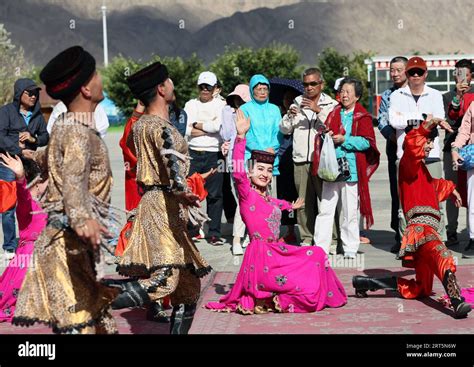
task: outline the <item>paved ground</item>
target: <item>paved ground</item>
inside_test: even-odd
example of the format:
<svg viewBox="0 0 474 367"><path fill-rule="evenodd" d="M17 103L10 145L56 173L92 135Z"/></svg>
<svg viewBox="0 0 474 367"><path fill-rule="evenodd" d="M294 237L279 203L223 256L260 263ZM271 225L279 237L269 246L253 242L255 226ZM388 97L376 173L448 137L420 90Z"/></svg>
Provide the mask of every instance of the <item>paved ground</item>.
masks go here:
<svg viewBox="0 0 474 367"><path fill-rule="evenodd" d="M473 319L452 322L452 318L448 315L433 301L406 301L388 296L381 295L367 300L361 300L349 297L348 305L338 310L326 310L320 313L307 315L268 315L249 317L212 313L200 309L192 329L192 333L237 333L242 332L287 333L413 333L417 332L436 333L474 333ZM377 269L387 269L396 272L401 271L400 264L389 251L393 243L393 233L390 229L390 200L386 157L383 138L378 133L377 138L379 149L382 153L380 166L370 182L370 186L375 223L369 235L372 241L372 245L361 245L358 260L351 262L341 262L333 258L333 266L351 296L350 279L352 275L361 272L370 273ZM219 247L210 246L204 239L196 244L216 272L204 280L202 302L217 299L223 290L227 290L239 268L241 257L233 257L230 251L231 232L232 228L231 224L223 223L223 234L229 243ZM113 132L106 137L115 180L112 198L112 204L120 208L124 208L124 173L122 157L118 144L121 133ZM167 326L144 321L144 309L115 312L121 333L166 333ZM462 209L459 220L461 244L451 249L459 264L459 273L463 286L474 286L474 259L462 259L462 251L468 240L466 229L466 212ZM50 331L42 326L28 329L14 328L10 325L0 324L0 334L24 332L46 333ZM106 274L113 276L115 267L111 265L106 268ZM439 282L435 282L437 285L435 291L439 294L441 290ZM401 319L394 316L401 314L400 309L405 310ZM450 329L452 325L456 325L456 329Z"/></svg>

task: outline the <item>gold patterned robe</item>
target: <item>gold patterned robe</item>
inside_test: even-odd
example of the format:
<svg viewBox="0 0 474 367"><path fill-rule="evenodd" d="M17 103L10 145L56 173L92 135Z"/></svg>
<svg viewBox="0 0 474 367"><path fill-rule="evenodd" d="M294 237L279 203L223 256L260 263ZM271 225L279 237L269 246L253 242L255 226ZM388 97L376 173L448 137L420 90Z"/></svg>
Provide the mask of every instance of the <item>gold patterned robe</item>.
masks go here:
<svg viewBox="0 0 474 367"><path fill-rule="evenodd" d="M179 201L175 193L161 190L145 191L137 208L136 215L127 245L118 267L119 273L128 276L151 277L157 276L167 278L166 286L162 287L154 295L150 295L152 299L158 299L172 293L181 294L173 303L192 303L199 292L198 278L206 274L211 270L208 264L202 257L192 241L187 231L188 211ZM134 143L137 154L137 183L142 186L171 185L170 172L168 165L168 159L161 153L164 148L163 133L165 129L171 135L173 144L172 148L184 156L188 156L188 150L187 143L171 123L157 116L151 115L143 115L135 124L133 128L133 135ZM179 174L184 180L185 185L189 169L189 160L178 159ZM193 287L192 296L183 287L185 282L189 285L188 289ZM159 273L165 268L172 268L172 274ZM142 281L143 286L147 285L147 281Z"/></svg>
<svg viewBox="0 0 474 367"><path fill-rule="evenodd" d="M93 218L105 225L105 219L100 217L100 212L107 212L103 208L99 211L99 205L106 207L110 200L112 177L107 147L96 131L63 114L58 119L53 128L47 149L34 158L41 165L46 163L49 180L44 208L48 213L48 224L35 243L32 268L28 270L18 300L13 324L28 325L38 322L46 323L52 326L54 332L67 332L75 329L81 332L94 332L105 326L108 332L116 332L113 320L108 313L109 306L117 294L117 290L100 284L96 279L95 263L98 253L92 249L91 245L84 243L69 226L81 225L85 220ZM55 218L62 219L62 227Z"/></svg>

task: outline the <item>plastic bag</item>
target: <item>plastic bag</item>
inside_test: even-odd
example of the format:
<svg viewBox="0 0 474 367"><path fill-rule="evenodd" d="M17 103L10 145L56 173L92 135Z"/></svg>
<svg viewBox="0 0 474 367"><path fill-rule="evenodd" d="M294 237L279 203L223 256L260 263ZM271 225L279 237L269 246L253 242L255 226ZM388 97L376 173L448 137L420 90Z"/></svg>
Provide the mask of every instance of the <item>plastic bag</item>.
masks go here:
<svg viewBox="0 0 474 367"><path fill-rule="evenodd" d="M337 180L340 173L339 170L339 165L336 157L336 153L332 137L327 134L324 137L320 158L319 166L318 171L318 176L323 180L332 182Z"/></svg>

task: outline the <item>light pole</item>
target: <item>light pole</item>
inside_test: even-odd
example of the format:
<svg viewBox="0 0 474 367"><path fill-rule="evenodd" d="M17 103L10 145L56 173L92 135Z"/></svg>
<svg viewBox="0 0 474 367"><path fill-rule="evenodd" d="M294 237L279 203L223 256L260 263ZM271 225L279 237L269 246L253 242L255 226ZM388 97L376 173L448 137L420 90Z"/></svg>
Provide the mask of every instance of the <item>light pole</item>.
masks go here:
<svg viewBox="0 0 474 367"><path fill-rule="evenodd" d="M108 50L107 35L107 31L106 14L107 8L104 4L101 8L102 13L103 27L103 39L104 59L104 66L107 67L108 65Z"/></svg>

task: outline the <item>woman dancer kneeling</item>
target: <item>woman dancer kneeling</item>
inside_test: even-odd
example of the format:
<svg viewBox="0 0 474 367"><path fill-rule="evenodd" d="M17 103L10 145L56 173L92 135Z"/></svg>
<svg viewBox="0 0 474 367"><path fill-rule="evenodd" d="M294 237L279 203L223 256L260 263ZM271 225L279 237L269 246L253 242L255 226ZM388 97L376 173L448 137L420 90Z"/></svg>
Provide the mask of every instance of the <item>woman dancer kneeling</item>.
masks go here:
<svg viewBox="0 0 474 367"><path fill-rule="evenodd" d="M275 155L265 151L253 151L249 167L249 178L244 166L244 160L246 140L245 136L250 126L250 120L246 119L242 111L238 110L236 125L238 135L235 141L233 154L234 178L238 193L241 214L251 239L244 256L242 265L231 291L218 302L208 302L206 308L216 311L238 312L244 314L264 313L271 310L281 312L296 312L301 313L318 311L326 307L339 307L345 304L347 299L343 286L330 266L327 256L320 247L300 247L289 245L279 239L281 210L294 210L302 207L304 202L301 198L292 203L267 196L267 189L272 179L272 172Z"/></svg>

